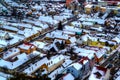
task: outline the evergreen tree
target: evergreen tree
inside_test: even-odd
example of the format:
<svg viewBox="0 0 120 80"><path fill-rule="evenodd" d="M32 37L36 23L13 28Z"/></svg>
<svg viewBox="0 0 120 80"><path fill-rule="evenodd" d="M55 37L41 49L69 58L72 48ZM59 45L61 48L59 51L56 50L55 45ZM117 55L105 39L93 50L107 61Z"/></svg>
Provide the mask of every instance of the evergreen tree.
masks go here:
<svg viewBox="0 0 120 80"><path fill-rule="evenodd" d="M61 20L58 24L58 30L63 30L63 26Z"/></svg>

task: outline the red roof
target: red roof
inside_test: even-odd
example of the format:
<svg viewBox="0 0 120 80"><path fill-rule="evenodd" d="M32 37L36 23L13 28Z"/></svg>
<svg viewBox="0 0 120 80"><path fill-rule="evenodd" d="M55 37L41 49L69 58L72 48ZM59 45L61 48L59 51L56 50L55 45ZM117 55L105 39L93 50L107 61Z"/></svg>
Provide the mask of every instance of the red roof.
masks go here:
<svg viewBox="0 0 120 80"><path fill-rule="evenodd" d="M33 45L35 48L34 44L32 44L28 42L24 42L24 45L29 46L30 46L30 49Z"/></svg>
<svg viewBox="0 0 120 80"><path fill-rule="evenodd" d="M80 63L82 63L82 65L85 60L89 60L89 58L87 57L82 57L79 62Z"/></svg>

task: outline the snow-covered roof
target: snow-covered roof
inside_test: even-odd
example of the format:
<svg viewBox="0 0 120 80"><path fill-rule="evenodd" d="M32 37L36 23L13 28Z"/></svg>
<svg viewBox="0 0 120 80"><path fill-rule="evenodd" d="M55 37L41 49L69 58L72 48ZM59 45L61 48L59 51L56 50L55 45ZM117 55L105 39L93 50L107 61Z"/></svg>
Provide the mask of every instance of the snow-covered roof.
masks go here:
<svg viewBox="0 0 120 80"><path fill-rule="evenodd" d="M33 51L33 52L29 54L33 55L32 54L35 56L39 56L38 55L41 57L43 57L47 54L44 54L38 51Z"/></svg>
<svg viewBox="0 0 120 80"><path fill-rule="evenodd" d="M64 68L62 66L56 69L47 76L51 78L51 80L55 80L56 75L61 73Z"/></svg>
<svg viewBox="0 0 120 80"><path fill-rule="evenodd" d="M116 45L117 43L113 41L108 41L109 45L110 44Z"/></svg>
<svg viewBox="0 0 120 80"><path fill-rule="evenodd" d="M9 32L9 35L14 38L10 39L12 40L7 41L2 39L0 40L0 44L6 46L14 44L18 42L19 41L23 40L23 38L18 36L19 35L14 34ZM2 35L5 34L4 32ZM1 33L0 32L0 34L1 34Z"/></svg>
<svg viewBox="0 0 120 80"><path fill-rule="evenodd" d="M103 39L99 39L100 42L106 42L108 40Z"/></svg>
<svg viewBox="0 0 120 80"><path fill-rule="evenodd" d="M115 38L111 39L117 42L119 45L120 41L120 38L116 37Z"/></svg>
<svg viewBox="0 0 120 80"><path fill-rule="evenodd" d="M66 31L75 32L80 32L81 34L82 30L81 29L70 26L66 25L64 30Z"/></svg>
<svg viewBox="0 0 120 80"><path fill-rule="evenodd" d="M91 50L83 49L85 48L80 48L76 47L74 51L76 53L95 53L95 51Z"/></svg>
<svg viewBox="0 0 120 80"><path fill-rule="evenodd" d="M93 51L94 51L94 52L97 57L97 58L101 58L103 55L107 53L107 49L105 48L100 49L97 47L93 48L95 47L90 47L92 48L88 48Z"/></svg>
<svg viewBox="0 0 120 80"><path fill-rule="evenodd" d="M19 30L17 28L10 26L2 26L2 28L14 31L18 32L17 31Z"/></svg>
<svg viewBox="0 0 120 80"><path fill-rule="evenodd" d="M53 63L47 66L49 67L61 61L62 60L64 60L64 56L62 55L55 55L57 56L52 56L50 60L49 59L48 63L52 61Z"/></svg>
<svg viewBox="0 0 120 80"><path fill-rule="evenodd" d="M75 43L76 41L76 37L70 37L70 39L69 39L71 43Z"/></svg>
<svg viewBox="0 0 120 80"><path fill-rule="evenodd" d="M89 41L87 40L91 37L87 34L82 36L81 37L82 41Z"/></svg>
<svg viewBox="0 0 120 80"><path fill-rule="evenodd" d="M115 74L114 76L114 80L119 80L120 78L120 68Z"/></svg>
<svg viewBox="0 0 120 80"><path fill-rule="evenodd" d="M27 61L28 59L27 55L24 53L17 55L18 59L17 61L13 62L9 62L2 59L0 61L1 66L0 64L0 66L3 67L7 67L9 69L13 69L21 65Z"/></svg>
<svg viewBox="0 0 120 80"><path fill-rule="evenodd" d="M32 28L32 25L31 24L21 23L6 23L9 25L17 27L23 27L28 28Z"/></svg>
<svg viewBox="0 0 120 80"><path fill-rule="evenodd" d="M64 34L73 35L75 35L75 32L65 31L63 31Z"/></svg>
<svg viewBox="0 0 120 80"><path fill-rule="evenodd" d="M0 80L7 80L7 78L0 76Z"/></svg>
<svg viewBox="0 0 120 80"><path fill-rule="evenodd" d="M63 77L63 80L74 80L75 79L74 76L70 73L69 73Z"/></svg>
<svg viewBox="0 0 120 80"><path fill-rule="evenodd" d="M11 0L5 0L6 3L12 6L18 7L19 5L19 4Z"/></svg>
<svg viewBox="0 0 120 80"><path fill-rule="evenodd" d="M89 26L93 26L95 24L91 22L84 22L81 24Z"/></svg>
<svg viewBox="0 0 120 80"><path fill-rule="evenodd" d="M49 61L47 58L48 57L45 57L42 59L33 64L29 65L31 66L29 67L22 72L24 72L30 75L31 74L39 68L44 64L48 65L46 64L51 63L51 64L47 66L49 67L55 64L64 59L64 56L62 55L55 55L57 56L52 56ZM51 62L52 60L52 64Z"/></svg>
<svg viewBox="0 0 120 80"><path fill-rule="evenodd" d="M17 48L14 48L10 49L6 52L3 54L3 59L6 59L11 57L20 53L20 50Z"/></svg>
<svg viewBox="0 0 120 80"><path fill-rule="evenodd" d="M0 3L0 11L1 9L0 13L2 10L7 10L7 8Z"/></svg>
<svg viewBox="0 0 120 80"><path fill-rule="evenodd" d="M0 80L7 80L7 78L12 76L12 75L4 73L5 72L0 72Z"/></svg>
<svg viewBox="0 0 120 80"><path fill-rule="evenodd" d="M66 67L72 63L73 61L69 59L67 61L65 58L65 62L62 64L64 68L65 67Z"/></svg>
<svg viewBox="0 0 120 80"><path fill-rule="evenodd" d="M80 70L82 67L82 65L77 62L72 64L69 66L73 66L76 70Z"/></svg>
<svg viewBox="0 0 120 80"><path fill-rule="evenodd" d="M51 18L53 17L47 16L40 16L39 19L40 21L47 22L51 24L57 24L59 22L53 19Z"/></svg>
<svg viewBox="0 0 120 80"><path fill-rule="evenodd" d="M88 57L90 59L94 58L94 53L78 53L79 56Z"/></svg>
<svg viewBox="0 0 120 80"><path fill-rule="evenodd" d="M18 46L18 47L22 49L28 50L28 49L36 47L32 44L23 44Z"/></svg>
<svg viewBox="0 0 120 80"><path fill-rule="evenodd" d="M62 21L67 18L66 16L62 16L58 15L59 16L55 15L54 18L54 19L58 21Z"/></svg>
<svg viewBox="0 0 120 80"><path fill-rule="evenodd" d="M42 9L42 6L36 4L35 6L32 6L33 9L40 10Z"/></svg>
<svg viewBox="0 0 120 80"><path fill-rule="evenodd" d="M31 74L39 68L41 67L39 66L41 66L46 63L47 63L48 59L46 57L42 59L41 60L36 62L36 63L29 65L31 67L26 68L23 72L28 74L29 76Z"/></svg>
<svg viewBox="0 0 120 80"><path fill-rule="evenodd" d="M94 6L89 4L84 7L86 8L92 8L92 6Z"/></svg>
<svg viewBox="0 0 120 80"><path fill-rule="evenodd" d="M75 21L70 23L75 26L79 26L80 27L81 26L81 22Z"/></svg>
<svg viewBox="0 0 120 80"><path fill-rule="evenodd" d="M47 43L39 41L34 41L33 44L37 47L41 49L45 48L44 47Z"/></svg>
<svg viewBox="0 0 120 80"><path fill-rule="evenodd" d="M97 69L97 67L93 67L93 69L90 76L88 80L103 80L105 76L105 72L102 70ZM98 72L103 76L99 79L95 77L97 76L93 73L97 73L95 72Z"/></svg>
<svg viewBox="0 0 120 80"><path fill-rule="evenodd" d="M87 18L83 17L79 19L80 21L93 22L97 22L99 24L104 24L105 20L104 19L96 18Z"/></svg>
<svg viewBox="0 0 120 80"><path fill-rule="evenodd" d="M32 35L33 35L39 32L40 30L41 32L41 28L33 27L35 28L31 29L25 28L23 31L21 30L18 31L18 34L23 35L25 36L23 37L27 37L26 38L31 36Z"/></svg>
<svg viewBox="0 0 120 80"><path fill-rule="evenodd" d="M120 80L120 75L115 79L116 80Z"/></svg>
<svg viewBox="0 0 120 80"><path fill-rule="evenodd" d="M63 39L68 40L69 38L69 36L68 35L63 33L62 31L57 30L50 33L48 33L47 32L46 37L53 38Z"/></svg>

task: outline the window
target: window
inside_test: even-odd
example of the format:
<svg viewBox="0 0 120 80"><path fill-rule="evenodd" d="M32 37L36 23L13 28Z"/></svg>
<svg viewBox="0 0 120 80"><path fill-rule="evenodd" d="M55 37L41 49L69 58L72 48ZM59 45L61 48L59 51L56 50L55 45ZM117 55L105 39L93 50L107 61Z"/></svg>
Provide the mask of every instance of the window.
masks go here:
<svg viewBox="0 0 120 80"><path fill-rule="evenodd" d="M67 71L68 72L70 72L69 68Z"/></svg>
<svg viewBox="0 0 120 80"><path fill-rule="evenodd" d="M73 69L71 72L73 73Z"/></svg>
<svg viewBox="0 0 120 80"><path fill-rule="evenodd" d="M50 66L50 61L49 64Z"/></svg>

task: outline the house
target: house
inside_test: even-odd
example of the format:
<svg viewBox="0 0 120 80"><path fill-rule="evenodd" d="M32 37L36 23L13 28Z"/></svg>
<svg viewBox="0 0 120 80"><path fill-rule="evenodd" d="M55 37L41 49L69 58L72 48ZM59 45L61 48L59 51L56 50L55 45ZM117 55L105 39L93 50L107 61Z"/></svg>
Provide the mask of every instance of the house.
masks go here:
<svg viewBox="0 0 120 80"><path fill-rule="evenodd" d="M5 60L9 60L16 56L17 55L21 54L20 53L20 50L17 48L12 48L8 50L4 53L3 54L3 59Z"/></svg>
<svg viewBox="0 0 120 80"><path fill-rule="evenodd" d="M39 41L35 41L31 44L35 45L38 49L42 49L46 46L44 45L48 45L46 44L48 43L41 41L37 40Z"/></svg>
<svg viewBox="0 0 120 80"><path fill-rule="evenodd" d="M1 29L4 30L9 31L7 32L17 33L18 29L12 26L9 26L5 25L7 26L2 26Z"/></svg>
<svg viewBox="0 0 120 80"><path fill-rule="evenodd" d="M107 70L108 69L100 66L95 66L92 71L90 77L89 75L89 79L87 80L104 80Z"/></svg>
<svg viewBox="0 0 120 80"><path fill-rule="evenodd" d="M84 21L83 23L82 21L83 28L88 29L90 29L93 25L94 27L94 23L92 22L91 22Z"/></svg>
<svg viewBox="0 0 120 80"><path fill-rule="evenodd" d="M103 39L99 39L100 44L104 46L106 46L106 41L108 40Z"/></svg>
<svg viewBox="0 0 120 80"><path fill-rule="evenodd" d="M83 66L77 62L72 64L67 68L67 73L71 73L75 78L79 78L82 77L83 67L82 69Z"/></svg>
<svg viewBox="0 0 120 80"><path fill-rule="evenodd" d="M21 45L17 47L20 49L20 52L29 54L34 51L36 50L36 46L32 45L34 44L26 43L24 43Z"/></svg>
<svg viewBox="0 0 120 80"><path fill-rule="evenodd" d="M95 58L94 53L87 53L87 50L85 53L81 52L83 53L78 53L78 56L83 58L80 59L83 60L82 65L84 61L84 59L87 60L85 59L89 60L87 62L89 63L89 67L88 67L90 71L92 69L95 63ZM88 65L87 64L87 66L88 66ZM86 69L87 69L87 68L86 67Z"/></svg>
<svg viewBox="0 0 120 80"><path fill-rule="evenodd" d="M61 65L65 68L69 66L69 65L73 63L72 59L71 61L70 58L71 57L67 58L68 56L65 56L65 59L63 64Z"/></svg>
<svg viewBox="0 0 120 80"><path fill-rule="evenodd" d="M63 33L68 35L72 37L73 36L75 36L75 32L71 32L71 31L64 30Z"/></svg>
<svg viewBox="0 0 120 80"><path fill-rule="evenodd" d="M83 57L78 61L83 67L83 74L82 72L83 76L87 75L92 68L90 65L90 61L89 61L88 57Z"/></svg>
<svg viewBox="0 0 120 80"><path fill-rule="evenodd" d="M80 28L82 27L82 25L80 21L73 21L72 23L71 21L71 26L74 26Z"/></svg>
<svg viewBox="0 0 120 80"><path fill-rule="evenodd" d="M103 13L107 12L106 11L106 7L100 7L100 11Z"/></svg>
<svg viewBox="0 0 120 80"><path fill-rule="evenodd" d="M97 63L101 62L104 58L105 54L107 54L107 49L104 48L92 47L89 49L95 51L94 57L95 55L95 60Z"/></svg>
<svg viewBox="0 0 120 80"><path fill-rule="evenodd" d="M49 59L46 57L44 57L40 60L31 65L31 63L28 68L26 68L23 72L29 75L33 74L34 73L38 70L40 69L43 70L43 68L45 72L46 69L48 75L48 73L50 73L60 66L61 66L64 61L64 56L62 55L55 55L57 56L53 56ZM43 73L44 73L44 72L43 72Z"/></svg>
<svg viewBox="0 0 120 80"><path fill-rule="evenodd" d="M60 30L56 30L50 33L47 33L45 37L45 38L50 39L56 39L67 40L69 36L65 34L61 31Z"/></svg>
<svg viewBox="0 0 120 80"><path fill-rule="evenodd" d="M65 48L65 41L64 40L54 39L53 43L52 44L50 43L51 44L46 44L43 48L44 52L45 51L58 52L63 49Z"/></svg>
<svg viewBox="0 0 120 80"><path fill-rule="evenodd" d="M1 32L0 35L0 39L3 40L11 40L12 38L10 34L5 32Z"/></svg>
<svg viewBox="0 0 120 80"><path fill-rule="evenodd" d="M70 44L75 42L76 40L76 39L73 35L72 37L65 33L65 31L55 30L57 31L50 32L52 33L47 33L45 37L46 38L44 39L51 40L55 39L64 40L66 44Z"/></svg>
<svg viewBox="0 0 120 80"><path fill-rule="evenodd" d="M64 61L64 56L62 55L55 55L57 56L53 56L49 59L51 60L48 60L46 65L48 66L48 71L49 73L53 71L58 67L62 65Z"/></svg>
<svg viewBox="0 0 120 80"><path fill-rule="evenodd" d="M58 22L58 21L53 19L52 17L48 16L40 16L39 19L41 21L46 22L50 24L57 24Z"/></svg>
<svg viewBox="0 0 120 80"><path fill-rule="evenodd" d="M64 31L67 31L75 33L80 33L81 35L82 31L79 27L71 26L66 25L64 28ZM76 23L76 25L77 25L77 24Z"/></svg>
<svg viewBox="0 0 120 80"><path fill-rule="evenodd" d="M91 13L92 9L92 6L94 6L89 4L85 6L85 11L87 14Z"/></svg>
<svg viewBox="0 0 120 80"><path fill-rule="evenodd" d="M62 77L63 78L59 80L75 80L74 76L70 73L66 74Z"/></svg>
<svg viewBox="0 0 120 80"><path fill-rule="evenodd" d="M111 50L115 50L118 46L117 42L112 40L111 41L107 41L105 42L105 46L111 47L110 48Z"/></svg>
<svg viewBox="0 0 120 80"><path fill-rule="evenodd" d="M21 65L27 61L29 60L28 57L28 55L24 53L20 54L14 57L15 58L17 59L13 62L7 61L3 59L0 60L0 64L2 64L0 66L3 67L5 67L9 69L14 69Z"/></svg>
<svg viewBox="0 0 120 80"><path fill-rule="evenodd" d="M60 67L59 67L50 73L50 74L47 76L51 78L51 80L56 80L54 79L58 76L57 75L61 74L64 68L62 66Z"/></svg>

